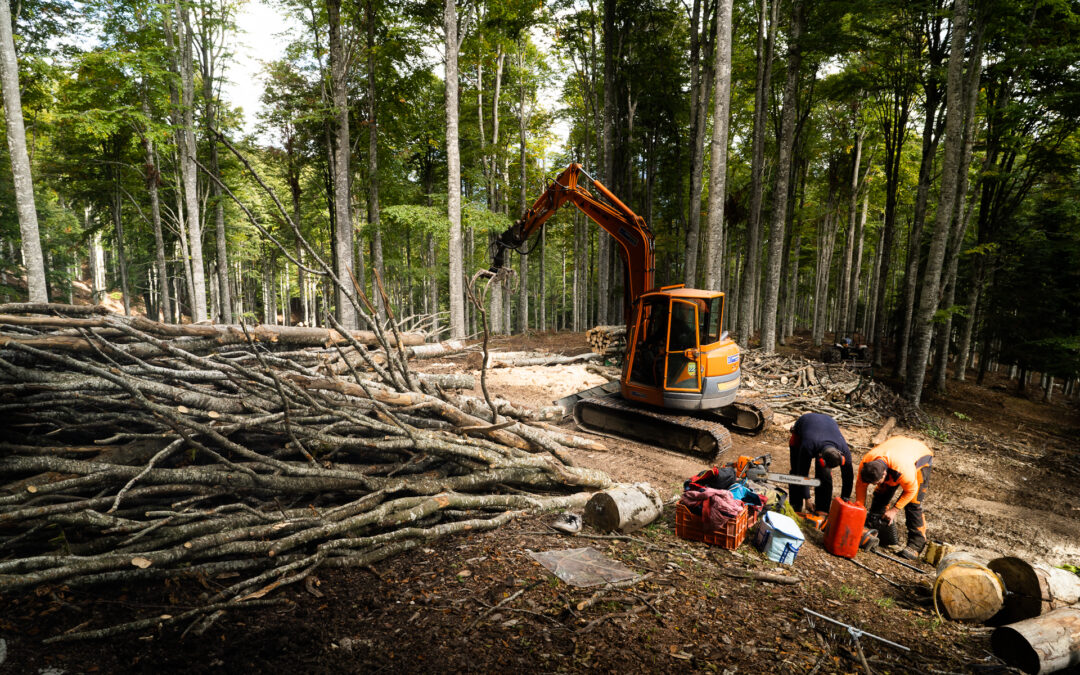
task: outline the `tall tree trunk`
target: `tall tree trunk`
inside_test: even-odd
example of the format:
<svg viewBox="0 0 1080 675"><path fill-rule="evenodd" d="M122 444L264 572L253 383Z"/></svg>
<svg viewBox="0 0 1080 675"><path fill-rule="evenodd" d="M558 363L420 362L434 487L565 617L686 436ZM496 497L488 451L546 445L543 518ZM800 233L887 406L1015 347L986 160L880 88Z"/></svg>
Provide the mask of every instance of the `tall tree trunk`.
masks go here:
<svg viewBox="0 0 1080 675"><path fill-rule="evenodd" d="M732 54L732 0L719 0L717 15L715 78L715 95L710 172L710 183L705 280L705 289L720 290L724 261L724 213L726 186Z"/></svg>
<svg viewBox="0 0 1080 675"><path fill-rule="evenodd" d="M849 333L857 331L858 305L865 236L865 228L867 220L869 203L869 191L867 190L864 195L862 208L857 227L854 231L855 248L852 265L850 271L850 292L849 303L846 310L847 322L843 329Z"/></svg>
<svg viewBox="0 0 1080 675"><path fill-rule="evenodd" d="M707 67L703 73L700 51L708 52L708 40L701 40L702 33L707 35L711 2L706 4L702 12L701 0L695 0L691 18L690 86L691 90L690 112L691 116L690 137L691 141L690 156L690 192L688 210L685 255L684 282L687 287L696 287L699 253L702 182L704 165L704 138L708 105L708 89L710 85Z"/></svg>
<svg viewBox="0 0 1080 675"><path fill-rule="evenodd" d="M200 210L197 179L196 156L197 148L194 131L194 92L193 36L186 5L174 0L174 5L178 18L176 29L180 53L179 66L181 85L180 99L182 115L181 143L179 147L185 205L184 209L189 239L189 249L191 273L192 322L201 322L207 319L207 294L202 243L202 224L199 216Z"/></svg>
<svg viewBox="0 0 1080 675"><path fill-rule="evenodd" d="M209 171L220 180L219 157L217 143L214 137L216 107L213 89L216 75L216 50L220 47L216 42L217 30L221 30L220 37L223 43L225 39L224 30L221 26L214 27L214 22L223 23L224 16L215 18L211 16L207 7L213 3L205 3L200 20L200 57L204 103L204 117L205 137L209 147ZM232 323L232 304L229 280L229 272L224 212L221 189L217 181L210 180L210 189L215 215L216 261L216 277L218 304L218 319L223 323Z"/></svg>
<svg viewBox="0 0 1080 675"><path fill-rule="evenodd" d="M459 43L455 0L445 0L444 9L445 51L446 64L445 71L446 95L446 132L448 179L449 255L450 330L452 338L463 338L465 334L465 311L463 289L463 254L461 222L461 182L459 149L458 112L458 57Z"/></svg>
<svg viewBox="0 0 1080 675"><path fill-rule="evenodd" d="M7 142L11 160L16 206L20 230L23 263L26 268L29 302L49 302L45 271L45 264L40 239L29 156L27 151L18 72L18 63L14 46L9 2L0 2L0 86L2 90L7 132Z"/></svg>
<svg viewBox="0 0 1080 675"><path fill-rule="evenodd" d="M752 140L751 191L751 207L745 263L740 286L739 303L738 340L747 346L755 328L753 320L757 287L760 275L759 268L762 228L762 212L764 184L764 160L765 134L768 117L768 97L776 32L779 22L780 0L772 0L771 15L767 20L766 13L770 6L768 0L761 0L757 41L757 80Z"/></svg>
<svg viewBox="0 0 1080 675"><path fill-rule="evenodd" d="M500 137L500 121L501 87L506 55L500 44L497 51L496 68L492 107L492 174L489 181L490 189L490 208L495 212L499 212L502 199L502 187L499 181L499 158L501 154Z"/></svg>
<svg viewBox="0 0 1080 675"><path fill-rule="evenodd" d="M375 55L375 15L373 0L366 1L367 42L368 116L369 142L368 166L369 180L368 222L371 229L372 243L372 264L377 275L385 281L386 279L380 221L378 142L378 127L376 101ZM386 320L386 309L381 293L375 293L378 321Z"/></svg>
<svg viewBox="0 0 1080 675"><path fill-rule="evenodd" d="M615 188L616 175L614 155L615 111L616 102L615 87L615 43L617 39L615 29L616 0L604 0L604 84L603 133L603 174L606 185L610 188ZM611 312L609 301L612 262L610 237L603 232L599 232L598 246L597 285L599 294L596 319L598 323L607 323Z"/></svg>
<svg viewBox="0 0 1080 675"><path fill-rule="evenodd" d="M150 203L151 222L155 243L155 266L158 289L158 306L161 311L161 321L170 322L172 318L172 308L170 300L160 209L159 192L160 177L152 138L147 133L142 136L145 153L145 180ZM143 113L149 119L151 114L145 92L142 102ZM155 314L152 319L159 319Z"/></svg>
<svg viewBox="0 0 1080 675"><path fill-rule="evenodd" d="M125 315L131 315L131 301L124 243L124 233L123 229L121 180L118 161L117 161L111 169L113 176L114 186L111 212L116 236L116 242L117 262L121 284L122 301ZM114 160L118 160L120 148L119 140L113 138L114 150L113 154Z"/></svg>
<svg viewBox="0 0 1080 675"><path fill-rule="evenodd" d="M335 228L334 240L336 271L341 286L336 289L336 318L346 328L358 328L358 323L355 308L352 304L353 293L351 283L352 271L354 267L354 238L350 194L350 133L347 91L346 55L341 33L340 9L342 0L326 0L329 28L329 50L331 73L331 83L334 117L336 122L333 170Z"/></svg>
<svg viewBox="0 0 1080 675"><path fill-rule="evenodd" d="M976 33L968 62L968 70L964 83L964 112L962 148L958 168L957 184L953 224L946 253L945 288L943 307L950 308L954 305L960 254L975 203L967 204L969 182L969 169L972 159L975 135L975 118L979 92L979 82L981 77L984 21L981 13L976 21ZM945 394L946 389L948 350L951 339L953 315L950 311L939 337L939 358L935 368L934 390ZM957 371L965 369L965 362L958 360L956 367Z"/></svg>
<svg viewBox="0 0 1080 675"><path fill-rule="evenodd" d="M588 258L588 239L587 224L582 214L576 208L572 218L573 228L573 247L574 269L573 288L574 302L573 307L572 330L577 331L585 330L587 324L588 292L587 268Z"/></svg>
<svg viewBox="0 0 1080 675"><path fill-rule="evenodd" d="M840 283L841 287L838 318L836 324L839 330L846 330L848 309L850 305L851 281L851 267L853 259L858 208L859 178L862 148L864 137L860 130L856 126L853 148L853 166L849 200L848 217L843 260L840 277Z"/></svg>
<svg viewBox="0 0 1080 675"><path fill-rule="evenodd" d="M528 121L525 110L526 94L525 82L521 81L519 95L519 156L520 174L519 199L518 212L523 215L529 207L527 199L527 171L526 160L527 154L526 137ZM523 333L529 329L528 257L524 252L521 256L521 272L519 306L519 331ZM501 77L503 55L500 49L500 57L498 71ZM519 63L522 73L524 64L522 54ZM541 247L541 275L543 271L542 256L543 252Z"/></svg>
<svg viewBox="0 0 1080 675"><path fill-rule="evenodd" d="M791 30L789 40L787 75L784 93L781 139L777 159L777 180L771 217L768 265L762 311L761 348L765 353L771 353L775 350L777 316L781 263L786 222L786 207L792 166L791 155L794 143L797 104L796 100L801 60L801 38L804 20L804 9L802 0L794 0L792 8Z"/></svg>
<svg viewBox="0 0 1080 675"><path fill-rule="evenodd" d="M100 230L95 230L91 238L90 247L91 295L93 304L98 305L103 303L107 294L104 254ZM87 224L89 223L89 206L84 211Z"/></svg>
<svg viewBox="0 0 1080 675"><path fill-rule="evenodd" d="M942 165L942 185L927 262L913 335L914 339L904 390L904 397L917 405L921 399L933 330L933 317L938 307L943 263L949 235L949 226L957 194L958 172L962 150L963 100L962 81L965 39L967 30L968 14L967 0L956 0L954 5L952 42L947 79L946 104L945 147Z"/></svg>

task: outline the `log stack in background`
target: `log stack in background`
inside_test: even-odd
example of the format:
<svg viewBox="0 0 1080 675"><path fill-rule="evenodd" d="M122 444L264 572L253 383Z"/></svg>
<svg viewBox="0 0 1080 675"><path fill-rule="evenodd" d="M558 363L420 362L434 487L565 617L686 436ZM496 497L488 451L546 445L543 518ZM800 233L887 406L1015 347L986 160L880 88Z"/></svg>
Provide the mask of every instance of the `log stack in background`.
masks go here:
<svg viewBox="0 0 1080 675"><path fill-rule="evenodd" d="M626 349L626 327L619 325L602 325L591 328L586 331L586 339L593 351L607 358L616 358L620 359L624 356Z"/></svg>

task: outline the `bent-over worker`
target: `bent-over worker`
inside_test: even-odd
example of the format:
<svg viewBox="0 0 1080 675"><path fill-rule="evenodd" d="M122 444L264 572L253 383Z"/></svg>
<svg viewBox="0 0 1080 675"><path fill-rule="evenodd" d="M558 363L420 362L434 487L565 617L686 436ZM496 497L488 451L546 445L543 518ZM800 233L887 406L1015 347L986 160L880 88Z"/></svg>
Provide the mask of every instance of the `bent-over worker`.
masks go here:
<svg viewBox="0 0 1080 675"><path fill-rule="evenodd" d="M868 511L867 524L877 521L887 524L893 523L901 508L905 511L907 538L906 547L897 554L908 559L917 559L926 542L926 527L923 509L923 502L928 486L934 452L925 444L915 439L901 436L894 436L869 451L861 460L856 488L856 503L864 505L868 485L876 485L873 498ZM898 487L903 491L893 505L889 505Z"/></svg>
<svg viewBox="0 0 1080 675"><path fill-rule="evenodd" d="M792 428L789 443L791 469L793 474L809 477L811 466L815 469L815 477L821 483L814 491L814 510L828 512L832 497L833 487L831 470L839 465L841 478L841 498L847 500L851 497L854 478L851 451L836 422L832 417L818 413L807 413L798 418ZM804 502L809 500L810 490L808 486L791 485L790 502L796 512L802 512Z"/></svg>

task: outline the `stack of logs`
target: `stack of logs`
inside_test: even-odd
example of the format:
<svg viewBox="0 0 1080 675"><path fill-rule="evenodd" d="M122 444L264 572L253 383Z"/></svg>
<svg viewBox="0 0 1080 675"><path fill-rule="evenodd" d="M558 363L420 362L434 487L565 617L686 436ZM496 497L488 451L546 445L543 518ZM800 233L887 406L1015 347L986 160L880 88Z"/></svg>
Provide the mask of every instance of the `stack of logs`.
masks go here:
<svg viewBox="0 0 1080 675"><path fill-rule="evenodd" d="M889 387L874 380L861 370L850 368L843 364L829 364L754 350L747 350L742 353L743 390L758 392L775 411L797 417L806 412L818 412L831 415L843 426L879 426L887 417L895 417L903 426L920 427L925 425L927 418L918 408L900 397Z"/></svg>
<svg viewBox="0 0 1080 675"><path fill-rule="evenodd" d="M626 327L621 325L602 325L591 328L586 331L586 339L593 351L605 357L622 357L626 349Z"/></svg>
<svg viewBox="0 0 1080 675"><path fill-rule="evenodd" d="M451 387L472 384L416 374L408 362L426 351L420 336L375 332L277 327L173 325L114 315L98 307L17 304L0 306L0 602L43 587L178 582L230 577L210 593L202 606L170 616L154 615L107 628L80 626L50 640L71 640L178 622L203 632L221 613L276 600L263 597L279 586L305 579L319 568L365 566L449 533L494 528L523 513L583 506L591 491L613 485L604 473L569 465L564 448L592 444L530 420L528 410L453 394Z"/></svg>

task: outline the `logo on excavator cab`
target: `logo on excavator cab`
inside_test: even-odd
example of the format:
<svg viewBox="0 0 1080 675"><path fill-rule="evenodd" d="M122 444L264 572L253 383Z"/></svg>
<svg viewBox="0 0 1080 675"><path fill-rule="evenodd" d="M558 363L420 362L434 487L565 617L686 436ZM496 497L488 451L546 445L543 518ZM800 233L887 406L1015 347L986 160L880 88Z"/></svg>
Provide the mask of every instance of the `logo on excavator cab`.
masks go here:
<svg viewBox="0 0 1080 675"><path fill-rule="evenodd" d="M693 375L696 373L696 364L690 363L692 364L688 364L687 369L688 374Z"/></svg>
<svg viewBox="0 0 1080 675"><path fill-rule="evenodd" d="M730 364L736 363L738 362L740 358L740 354L736 354L727 357L727 363Z"/></svg>

